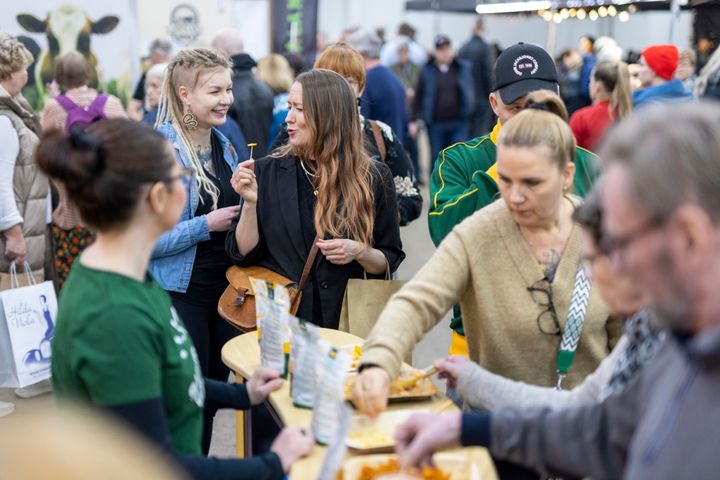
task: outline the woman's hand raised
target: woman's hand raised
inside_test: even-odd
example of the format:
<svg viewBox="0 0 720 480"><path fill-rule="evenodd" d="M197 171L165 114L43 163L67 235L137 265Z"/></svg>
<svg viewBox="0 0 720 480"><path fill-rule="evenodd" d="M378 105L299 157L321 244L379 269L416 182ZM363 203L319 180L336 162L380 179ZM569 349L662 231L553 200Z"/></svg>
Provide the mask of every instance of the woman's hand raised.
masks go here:
<svg viewBox="0 0 720 480"><path fill-rule="evenodd" d="M233 174L231 180L231 184L236 193L243 197L245 203L254 204L257 202L258 194L258 186L254 171L254 166L255 160L251 159L240 163Z"/></svg>

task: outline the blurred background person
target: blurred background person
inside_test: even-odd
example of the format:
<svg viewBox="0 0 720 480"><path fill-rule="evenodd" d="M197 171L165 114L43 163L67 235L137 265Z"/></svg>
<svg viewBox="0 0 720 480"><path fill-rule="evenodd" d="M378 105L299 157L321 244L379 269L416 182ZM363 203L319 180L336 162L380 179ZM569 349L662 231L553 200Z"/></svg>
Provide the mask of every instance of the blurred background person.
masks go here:
<svg viewBox="0 0 720 480"><path fill-rule="evenodd" d="M705 64L701 70L695 85L695 95L698 97L720 100L720 48L717 48Z"/></svg>
<svg viewBox="0 0 720 480"><path fill-rule="evenodd" d="M168 39L158 38L151 42L149 49L148 65L146 70L141 76L136 85L133 95L128 104L128 116L133 119L140 121L149 110L145 97L146 93L146 79L147 71L155 65L167 63L171 57L172 45Z"/></svg>
<svg viewBox="0 0 720 480"><path fill-rule="evenodd" d="M697 78L696 69L696 64L697 56L694 50L690 49L686 49L680 52L678 63L678 66L675 72L674 77L682 82L683 87L688 91L693 92Z"/></svg>
<svg viewBox="0 0 720 480"><path fill-rule="evenodd" d="M363 56L366 72L366 85L361 98L361 112L364 117L386 123L395 133L403 144L408 130L408 113L405 89L400 81L387 66L381 64L379 58L381 45L377 36L368 30L358 30L348 37L347 42Z"/></svg>
<svg viewBox="0 0 720 480"><path fill-rule="evenodd" d="M578 146L592 151L596 150L608 129L616 120L628 118L632 109L632 102L629 72L627 66L624 62L598 62L591 75L590 92L594 105L577 110L570 118L569 123L577 141Z"/></svg>
<svg viewBox="0 0 720 480"><path fill-rule="evenodd" d="M415 90L419 77L421 67L410 61L409 52L409 46L408 42L401 42L398 47L397 62L391 65L391 69L402 83L405 88L408 112L412 107L415 95ZM417 141L417 136L418 132L416 123L408 123L408 134L405 139L404 147L407 151L411 161L414 172L418 182L422 184L422 175L420 171L419 156Z"/></svg>
<svg viewBox="0 0 720 480"><path fill-rule="evenodd" d="M590 102L589 83L592 70L596 62L595 50L594 49L595 37L588 35L583 35L579 41L579 47L582 57L582 64L580 80L580 92L589 104Z"/></svg>
<svg viewBox="0 0 720 480"><path fill-rule="evenodd" d="M256 144L254 148L254 156L259 157L266 155L268 148L270 127L272 120L274 106L273 93L264 83L257 78L253 70L256 66L255 60L248 54L244 52L244 44L240 32L232 28L224 28L212 39L212 47L229 58L232 63L233 102L229 114L238 124L242 133L247 141Z"/></svg>
<svg viewBox="0 0 720 480"><path fill-rule="evenodd" d="M556 62L558 73L558 81L560 88L560 95L564 102L568 111L569 116L577 110L591 104L590 99L582 94L581 73L583 66L583 61L579 52L574 49L568 49L562 53Z"/></svg>
<svg viewBox="0 0 720 480"><path fill-rule="evenodd" d="M100 93L87 85L90 79L90 66L86 58L78 52L72 51L58 57L55 61L54 79L61 90L62 94L48 100L41 114L41 124L44 132L55 129L66 130L72 126L67 123L76 117L69 117L73 109L78 108L91 111L99 118L125 118L126 114L121 102L117 97ZM58 288L62 288L75 260L86 247L93 242L94 233L86 227L76 206L71 202L63 185L53 181L58 193L58 203L52 214L52 224L54 263Z"/></svg>
<svg viewBox="0 0 720 480"><path fill-rule="evenodd" d="M294 79L294 72L286 58L278 54L271 54L260 59L257 65L257 77L270 88L274 95L274 104L272 120L269 132L269 141L273 141L277 135L281 126L285 121L288 110L288 93Z"/></svg>
<svg viewBox="0 0 720 480"><path fill-rule="evenodd" d="M441 150L458 142L467 141L467 121L473 111L474 101L471 69L469 64L464 60L456 58L450 39L445 35L438 35L435 39L435 48L433 56L423 68L417 85L412 117L414 121L422 120L427 128L431 147L431 159L434 165Z"/></svg>
<svg viewBox="0 0 720 480"><path fill-rule="evenodd" d="M383 44L380 53L380 60L383 65L389 66L397 62L397 49L400 44L405 43L408 45L408 54L411 62L419 66L424 65L427 61L427 54L425 50L416 40L416 31L414 27L407 23L403 22L398 26L397 37Z"/></svg>
<svg viewBox="0 0 720 480"><path fill-rule="evenodd" d="M485 31L483 17L477 17L472 30L472 36L459 50L458 57L470 62L473 81L473 88L475 101L474 106L468 122L468 139L481 136L491 129L492 111L487 99L490 92L492 67L495 60L489 47L483 37Z"/></svg>
<svg viewBox="0 0 720 480"><path fill-rule="evenodd" d="M693 99L692 93L685 89L681 81L672 78L678 66L679 52L677 46L670 44L663 45L651 45L643 50L639 65L638 78L642 87L633 93L633 107L638 108L650 103L670 101L688 101Z"/></svg>
<svg viewBox="0 0 720 480"><path fill-rule="evenodd" d="M0 272L5 273L9 271L11 263L15 262L19 271L23 271L23 263L28 262L34 276L41 280L52 277L52 266L48 227L50 220L50 199L48 178L37 168L34 155L41 129L37 117L21 92L28 81L28 69L33 62L33 56L16 38L0 33L0 146L0 254ZM15 389L16 396L29 397L48 392L51 388L48 380L27 387ZM12 413L14 407L10 402L0 402L0 415Z"/></svg>
<svg viewBox="0 0 720 480"><path fill-rule="evenodd" d="M143 117L143 121L153 127L157 116L157 112L160 99L161 91L168 64L166 63L161 63L151 66L145 73L144 111L146 112Z"/></svg>

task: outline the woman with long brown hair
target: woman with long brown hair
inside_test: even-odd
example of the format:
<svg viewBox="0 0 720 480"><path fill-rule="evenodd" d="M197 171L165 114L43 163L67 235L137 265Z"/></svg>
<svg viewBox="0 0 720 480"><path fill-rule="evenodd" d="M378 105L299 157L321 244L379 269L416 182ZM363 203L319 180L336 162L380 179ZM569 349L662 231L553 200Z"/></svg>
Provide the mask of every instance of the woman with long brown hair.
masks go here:
<svg viewBox="0 0 720 480"><path fill-rule="evenodd" d="M393 179L388 166L371 160L364 148L355 95L345 79L334 71L318 69L299 76L289 92L289 112L287 118L289 143L268 157L241 163L232 178L233 188L243 199L241 214L233 235L228 237L228 252L241 266L262 265L289 278L298 280L313 244L317 244L319 252L305 287L297 315L323 327L337 328L345 288L349 278L362 278L364 274L384 276L387 270L395 271L403 259Z"/></svg>
<svg viewBox="0 0 720 480"><path fill-rule="evenodd" d="M413 170L410 160L399 138L389 125L374 119L365 118L358 107L357 112L367 151L372 159L386 164L391 170L395 186L398 210L400 217L400 225L404 226L418 218L422 211L422 197L419 190L416 174ZM363 57L347 43L339 42L327 47L317 58L313 68L331 70L343 76L350 85L359 101L365 88L366 82L366 75ZM282 124L270 150L274 149L288 142L288 131L287 124Z"/></svg>

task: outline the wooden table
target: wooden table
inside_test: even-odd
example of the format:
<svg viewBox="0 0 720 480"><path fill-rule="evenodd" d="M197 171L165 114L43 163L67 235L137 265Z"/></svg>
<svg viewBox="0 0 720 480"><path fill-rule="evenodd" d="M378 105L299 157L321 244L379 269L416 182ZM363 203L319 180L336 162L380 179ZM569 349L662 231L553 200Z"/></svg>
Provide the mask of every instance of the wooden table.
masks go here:
<svg viewBox="0 0 720 480"><path fill-rule="evenodd" d="M251 332L239 336L228 342L222 349L222 360L228 366L240 377L247 380L260 365L260 355L256 332ZM285 382L282 388L270 395L269 402L283 424L288 427L300 427L309 428L311 423L312 411L308 409L302 409L294 406L289 393L289 382ZM316 478L322 466L326 452L326 447L316 445L309 456L296 462L292 468L290 475L290 479L307 480ZM362 344L363 340L351 334L335 330L322 328L320 332L322 338L338 348L348 345ZM426 410L441 407L448 407L446 396L437 396L425 402L405 403L398 405L390 405L388 410L399 409L411 409ZM482 476L482 480L496 480L496 476L492 462L485 449L478 449ZM240 411L238 421L239 425L244 421ZM238 449L239 456L242 456L241 442L239 442ZM446 411L458 410L452 404Z"/></svg>

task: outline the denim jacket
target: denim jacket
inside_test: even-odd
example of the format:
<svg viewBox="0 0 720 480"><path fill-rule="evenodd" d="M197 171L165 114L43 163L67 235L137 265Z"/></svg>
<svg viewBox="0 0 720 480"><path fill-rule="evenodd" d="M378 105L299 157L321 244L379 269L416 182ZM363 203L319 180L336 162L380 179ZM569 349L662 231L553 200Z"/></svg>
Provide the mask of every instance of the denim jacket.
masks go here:
<svg viewBox="0 0 720 480"><path fill-rule="evenodd" d="M197 243L211 239L206 215L194 217L200 198L198 182L192 181L188 188L186 205L178 222L174 228L164 233L159 239L152 254L149 270L164 290L186 293L190 281L196 254ZM178 133L171 124L166 123L158 126L157 131L167 138L176 151L177 159L183 167L193 168ZM213 132L218 136L223 148L223 157L227 164L234 170L238 163L237 155L225 136L213 127Z"/></svg>

